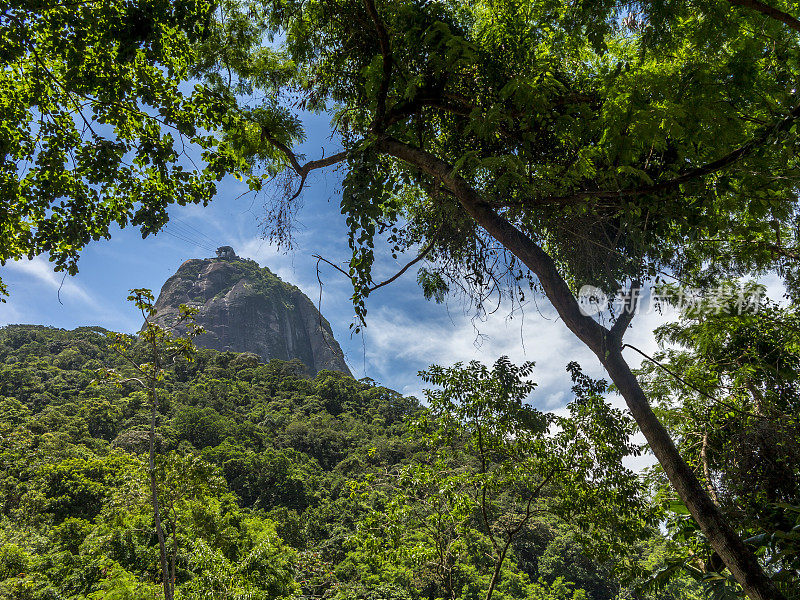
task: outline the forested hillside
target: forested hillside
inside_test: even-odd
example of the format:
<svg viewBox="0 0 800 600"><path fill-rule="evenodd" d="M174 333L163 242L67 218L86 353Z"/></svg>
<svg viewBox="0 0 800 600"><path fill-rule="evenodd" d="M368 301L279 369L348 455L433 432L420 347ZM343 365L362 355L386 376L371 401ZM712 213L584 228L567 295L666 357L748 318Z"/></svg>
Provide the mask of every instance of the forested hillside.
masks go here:
<svg viewBox="0 0 800 600"><path fill-rule="evenodd" d="M417 401L380 386L327 370L308 378L300 362L261 362L253 355L202 350L193 362L177 361L168 369L159 390L161 414L157 424L157 470L170 556L176 567L176 598L484 598L493 570L488 530L463 493L466 475L476 459L461 451L434 455L426 430L437 418ZM0 599L132 599L161 597L158 550L147 480L149 401L135 381L125 381L129 368L110 345L106 330L90 327L67 331L39 326L9 326L0 330L0 485L2 489L2 525L0 529ZM557 491L544 488L543 500L553 511L537 511L512 540L493 598L530 598L540 600L645 598L620 584L620 574L641 571L662 561L665 543L643 525L627 546L627 557L602 558L603 526L563 517L582 510L557 503ZM494 501L498 522L513 518L514 482L503 487L503 496ZM656 595L660 598L696 598L693 585L679 579ZM112 368L122 375L121 383L108 382L98 374ZM429 470L446 462L450 469Z"/></svg>

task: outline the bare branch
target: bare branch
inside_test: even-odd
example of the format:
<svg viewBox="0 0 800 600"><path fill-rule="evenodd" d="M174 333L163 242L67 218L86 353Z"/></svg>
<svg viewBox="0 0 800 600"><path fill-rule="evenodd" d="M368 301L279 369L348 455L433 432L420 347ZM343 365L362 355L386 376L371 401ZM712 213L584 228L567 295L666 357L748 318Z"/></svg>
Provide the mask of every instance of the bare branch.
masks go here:
<svg viewBox="0 0 800 600"><path fill-rule="evenodd" d="M367 289L364 291L368 294L380 288L390 284L400 277L411 267L420 261L433 249L438 232L430 240L428 244L423 248L419 254L400 269L399 271L389 278ZM329 260L324 258L318 254L313 254L312 257L317 259L318 263L321 261L332 267L350 279L351 275L334 263Z"/></svg>
<svg viewBox="0 0 800 600"><path fill-rule="evenodd" d="M394 275L388 279L367 289L367 293L371 293L377 289L391 283L400 277L412 266L423 259L433 248L436 240L437 235L434 235L429 242L418 255L403 267Z"/></svg>
<svg viewBox="0 0 800 600"><path fill-rule="evenodd" d="M675 379L684 386L709 400L713 403L718 403L735 412L761 419L765 419L767 417L746 411L741 409L718 398L714 397L691 384L671 369L634 346L629 344L623 344L621 348L630 348L655 365L660 368Z"/></svg>
<svg viewBox="0 0 800 600"><path fill-rule="evenodd" d="M351 278L350 274L343 270L341 267L317 254L313 254L312 257L317 259L318 263L321 261L324 262L338 271L347 277Z"/></svg>

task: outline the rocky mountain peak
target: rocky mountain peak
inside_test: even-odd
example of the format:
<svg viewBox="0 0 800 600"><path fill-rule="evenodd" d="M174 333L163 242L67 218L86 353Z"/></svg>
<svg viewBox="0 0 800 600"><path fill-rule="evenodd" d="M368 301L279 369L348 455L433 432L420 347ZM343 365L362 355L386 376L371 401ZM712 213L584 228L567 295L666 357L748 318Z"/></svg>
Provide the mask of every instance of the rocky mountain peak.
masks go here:
<svg viewBox="0 0 800 600"><path fill-rule="evenodd" d="M157 314L156 323L178 334L175 326L181 303L198 308L197 321L206 331L194 340L198 346L215 350L253 353L265 360L275 359L288 360L297 358L306 365L312 375L323 369L336 370L350 375L341 348L334 338L330 325L318 311L311 300L295 286L283 281L266 267L262 268L254 261L237 257L231 246L221 246L216 253L218 258L186 260L163 286L156 303Z"/></svg>

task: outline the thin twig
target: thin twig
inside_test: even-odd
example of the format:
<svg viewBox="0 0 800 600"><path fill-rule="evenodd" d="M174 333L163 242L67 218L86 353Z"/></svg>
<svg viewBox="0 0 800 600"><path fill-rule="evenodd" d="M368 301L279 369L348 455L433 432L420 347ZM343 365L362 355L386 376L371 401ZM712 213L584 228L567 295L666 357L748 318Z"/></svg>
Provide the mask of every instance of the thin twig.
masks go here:
<svg viewBox="0 0 800 600"><path fill-rule="evenodd" d="M651 357L636 347L626 343L621 346L621 349L630 348L637 352L647 360L654 364L669 374L686 387L696 392L714 403L718 403L734 411L750 416L762 419L766 419L766 417L743 410L712 396L689 383L668 367Z"/></svg>
<svg viewBox="0 0 800 600"><path fill-rule="evenodd" d="M371 293L377 289L391 283L400 277L412 266L423 259L434 247L436 239L436 235L434 235L429 242L417 256L409 262L390 278L367 289L367 293Z"/></svg>

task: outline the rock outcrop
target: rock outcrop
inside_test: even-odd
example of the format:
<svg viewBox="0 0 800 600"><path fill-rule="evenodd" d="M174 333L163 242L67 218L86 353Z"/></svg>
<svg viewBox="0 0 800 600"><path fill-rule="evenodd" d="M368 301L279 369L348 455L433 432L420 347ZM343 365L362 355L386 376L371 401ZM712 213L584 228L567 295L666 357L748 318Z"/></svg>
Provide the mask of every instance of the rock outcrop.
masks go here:
<svg viewBox="0 0 800 600"><path fill-rule="evenodd" d="M267 268L262 268L254 261L236 257L232 250L218 253L224 257L211 259L191 259L184 262L175 274L166 281L156 302L156 323L178 334L176 324L181 303L198 308L196 320L206 331L195 339L197 346L222 351L250 352L264 359L298 359L305 364L312 375L323 369L336 370L350 375L341 348L334 338L329 323L320 314L311 300L296 287L281 280Z"/></svg>

